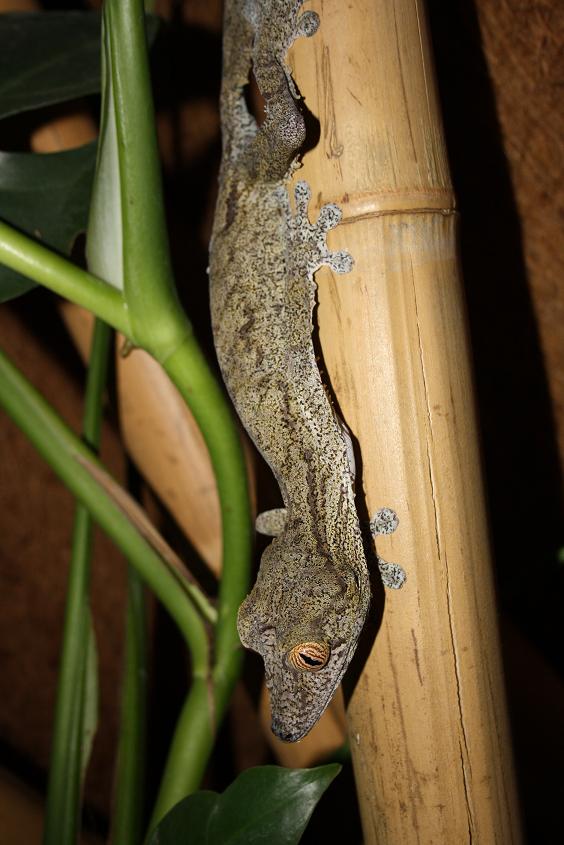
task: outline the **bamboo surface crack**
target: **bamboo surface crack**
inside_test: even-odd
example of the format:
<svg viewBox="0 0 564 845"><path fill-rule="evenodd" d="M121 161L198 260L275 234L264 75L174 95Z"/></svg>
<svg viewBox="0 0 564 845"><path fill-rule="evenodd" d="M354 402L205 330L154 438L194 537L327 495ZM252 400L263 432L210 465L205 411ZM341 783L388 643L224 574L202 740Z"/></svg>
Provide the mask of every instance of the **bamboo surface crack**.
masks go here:
<svg viewBox="0 0 564 845"><path fill-rule="evenodd" d="M415 834L417 845L421 842L419 834L418 813L418 808L422 805L424 800L421 788L420 774L412 756L410 752L410 744L408 740L408 734L402 702L401 687L396 666L395 655L391 642L388 637L387 644L390 670L395 692L395 698L397 702L397 710L403 742L401 748L405 763L405 771L409 780L410 788L409 813L413 830Z"/></svg>
<svg viewBox="0 0 564 845"><path fill-rule="evenodd" d="M394 209L389 209L360 213L355 216L348 216L342 219L342 224L353 223L363 220L386 216L400 216L404 217L410 214L425 214L447 216L454 215L458 213L455 209L439 208L432 208Z"/></svg>
<svg viewBox="0 0 564 845"><path fill-rule="evenodd" d="M401 41L399 37L397 22L396 8L394 6L394 12L393 16L394 20L395 39L394 44L396 55L399 81L402 95L401 102L405 110L405 121L413 159L417 162L417 146L414 139L411 121L410 117L410 113L407 107L408 101L404 76L404 71L400 49L400 45Z"/></svg>
<svg viewBox="0 0 564 845"><path fill-rule="evenodd" d="M425 437L426 456L433 509L433 522L434 526L437 557L438 562L443 561L446 578L446 603L449 633L453 657L454 676L456 687L456 695L459 717L460 735L459 742L462 777L466 810L468 821L468 843L473 842L472 831L474 827L467 768L470 759L462 704L460 672L457 642L455 634L451 604L451 590L448 557L446 553L441 554L441 537L438 505L433 474L433 467L431 445L433 438L433 426L421 333L417 294L414 277L413 265L410 265L414 308L422 383L424 388L425 408L428 427Z"/></svg>
<svg viewBox="0 0 564 845"><path fill-rule="evenodd" d="M469 796L469 792L465 768L463 751L460 747L461 766L463 775L463 785L466 808L468 829L468 845L471 845L474 840L473 835L473 822Z"/></svg>
<svg viewBox="0 0 564 845"><path fill-rule="evenodd" d="M431 498L433 506L433 521L435 536L437 555L437 559L441 561L441 548L439 524L439 520L437 508L437 500L432 468L432 459L429 439L433 439L433 428L427 380L425 368L425 361L421 336L421 332L413 265L410 261L411 280L413 293L414 312L415 317L421 374L425 398L425 408L428 426L428 434L426 431L425 443L428 473L431 492Z"/></svg>
<svg viewBox="0 0 564 845"><path fill-rule="evenodd" d="M335 112L335 102L333 85L331 75L331 68L329 58L329 50L326 46L323 51L322 78L324 83L323 88L325 99L325 114L327 115L326 126L324 133L326 143L325 144L329 158L337 160L337 166L341 174L341 168L338 160L342 155L344 150L344 146L337 134L337 124Z"/></svg>
<svg viewBox="0 0 564 845"><path fill-rule="evenodd" d="M423 687L423 679L421 669L419 654L419 649L416 634L414 628L411 628L411 635L413 643L414 655L414 660L416 668L418 679L421 687Z"/></svg>
<svg viewBox="0 0 564 845"><path fill-rule="evenodd" d="M459 715L460 736L459 741L461 769L469 832L469 843L473 842L472 831L474 829L473 814L470 797L471 793L468 781L469 777L467 769L471 758L468 746L461 692L461 677L458 650L454 627L451 603L451 590L448 557L445 553L444 558L446 581L446 603L449 632L452 650L454 675L456 687L456 697Z"/></svg>
<svg viewBox="0 0 564 845"><path fill-rule="evenodd" d="M421 63L421 71L423 79L423 85L426 99L428 126L434 126L433 113L431 108L429 82L428 84L426 62L424 59ZM427 42L427 37L422 28L422 23L418 0L414 4L415 9L420 51L420 56L425 57L426 51L425 46Z"/></svg>

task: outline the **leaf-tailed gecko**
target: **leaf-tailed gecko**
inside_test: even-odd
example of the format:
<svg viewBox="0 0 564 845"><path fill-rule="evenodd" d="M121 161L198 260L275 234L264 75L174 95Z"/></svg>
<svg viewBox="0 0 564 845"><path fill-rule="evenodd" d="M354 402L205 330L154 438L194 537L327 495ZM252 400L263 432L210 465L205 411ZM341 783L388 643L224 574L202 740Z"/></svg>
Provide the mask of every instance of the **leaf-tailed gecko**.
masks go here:
<svg viewBox="0 0 564 845"><path fill-rule="evenodd" d="M312 338L312 312L315 302L314 272L324 264L337 273L347 273L354 263L348 252L331 252L326 245L326 233L338 224L342 213L335 204L324 205L315 224L308 220L309 185L302 181L295 184L293 210L286 183L298 166L297 156L305 138L305 123L298 107L299 98L286 63L287 49L298 36L313 36L320 21L314 12L299 13L302 0L227 0L225 9L224 62L221 102L223 153L210 255L211 312L215 345L224 380L240 418L279 482L285 508L259 515L257 529L275 538L264 552L255 586L238 611L238 630L242 644L262 654L271 701L272 731L284 741L297 741L309 731L326 708L352 658L370 601L369 577L353 492L354 470L350 437L329 401L318 370ZM246 107L244 92L252 69L265 103L265 119L260 128ZM400 586L404 576L400 566L379 562L387 586ZM393 531L395 515L385 508L377 518L379 533Z"/></svg>

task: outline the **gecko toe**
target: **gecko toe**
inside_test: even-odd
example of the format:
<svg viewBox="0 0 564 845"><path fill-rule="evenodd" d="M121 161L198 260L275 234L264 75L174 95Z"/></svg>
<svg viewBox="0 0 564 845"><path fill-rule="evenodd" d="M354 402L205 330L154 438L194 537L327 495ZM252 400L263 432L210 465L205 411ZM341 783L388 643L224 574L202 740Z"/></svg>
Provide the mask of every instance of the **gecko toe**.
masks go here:
<svg viewBox="0 0 564 845"><path fill-rule="evenodd" d="M395 511L390 508L380 508L370 521L370 531L373 536L390 534L395 531L399 524L399 519Z"/></svg>
<svg viewBox="0 0 564 845"><path fill-rule="evenodd" d="M329 254L327 258L327 263L336 274L344 274L350 272L354 265L354 260L348 251L338 251Z"/></svg>
<svg viewBox="0 0 564 845"><path fill-rule="evenodd" d="M296 210L296 217L304 218L307 219L308 206L311 195L311 190L309 184L303 180L296 183L294 191Z"/></svg>
<svg viewBox="0 0 564 845"><path fill-rule="evenodd" d="M294 243L302 250L303 262L312 278L314 272L323 265L329 266L335 273L342 274L349 273L355 263L352 257L346 250L333 252L329 250L326 241L327 232L337 226L343 214L337 205L330 203L322 206L315 224L309 221L308 208L311 195L311 189L308 183L302 180L296 183L294 188L295 204L295 211L290 223Z"/></svg>
<svg viewBox="0 0 564 845"><path fill-rule="evenodd" d="M399 590L404 584L407 578L405 570L400 565L393 563L389 563L378 557L378 565L383 585L389 589Z"/></svg>
<svg viewBox="0 0 564 845"><path fill-rule="evenodd" d="M326 232L336 227L342 219L342 210L336 205L331 203L323 206L320 211L317 222L317 226L319 230Z"/></svg>
<svg viewBox="0 0 564 845"><path fill-rule="evenodd" d="M319 17L317 13L312 11L305 11L298 20L295 31L295 39L301 36L310 37L317 32L319 25Z"/></svg>

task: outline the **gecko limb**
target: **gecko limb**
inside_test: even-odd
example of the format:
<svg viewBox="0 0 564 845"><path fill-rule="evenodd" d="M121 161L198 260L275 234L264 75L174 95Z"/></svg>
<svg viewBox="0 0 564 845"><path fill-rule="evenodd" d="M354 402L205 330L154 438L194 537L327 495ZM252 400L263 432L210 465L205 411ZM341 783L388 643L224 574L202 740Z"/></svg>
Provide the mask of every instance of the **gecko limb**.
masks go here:
<svg viewBox="0 0 564 845"><path fill-rule="evenodd" d="M399 519L397 516L396 512L389 508L382 508L376 512L370 521L370 531L373 536L392 534L397 528L399 524Z"/></svg>
<svg viewBox="0 0 564 845"><path fill-rule="evenodd" d="M393 563L389 563L378 557L378 565L383 585L389 589L400 589L404 584L407 577L405 571L400 565Z"/></svg>
<svg viewBox="0 0 564 845"><path fill-rule="evenodd" d="M327 232L336 227L340 222L342 215L340 208L333 204L324 205L321 209L316 222L312 224L309 220L308 211L309 201L311 197L311 190L307 182L299 181L294 188L295 202L295 212L291 221L291 233L292 241L300 258L301 266L307 267L308 274L311 279L315 271L323 265L328 265L335 273L342 274L350 272L354 264L352 256L346 251L330 251L326 242Z"/></svg>
<svg viewBox="0 0 564 845"><path fill-rule="evenodd" d="M265 119L248 150L244 161L251 179L273 182L283 179L291 168L297 152L305 141L306 131L304 119L298 107L299 96L286 61L286 55L290 46L300 36L311 37L317 30L320 20L315 12L306 12L297 17L302 0L295 3L291 13L287 15L287 3L276 0L260 3L245 3L245 16L255 33L252 55L252 66L255 79L264 101Z"/></svg>
<svg viewBox="0 0 564 845"><path fill-rule="evenodd" d="M393 533L399 525L399 520L395 511L389 508L383 508L378 510L370 522L370 530L373 536L387 535ZM384 586L390 589L398 589L402 587L406 580L406 574L404 569L399 565L394 563L390 563L377 556L379 570Z"/></svg>

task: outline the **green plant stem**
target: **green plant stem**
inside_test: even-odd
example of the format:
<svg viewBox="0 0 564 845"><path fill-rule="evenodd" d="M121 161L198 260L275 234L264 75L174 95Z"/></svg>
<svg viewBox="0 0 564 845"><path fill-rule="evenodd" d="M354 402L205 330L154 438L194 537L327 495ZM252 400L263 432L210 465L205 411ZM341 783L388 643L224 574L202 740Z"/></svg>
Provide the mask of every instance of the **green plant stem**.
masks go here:
<svg viewBox="0 0 564 845"><path fill-rule="evenodd" d="M44 829L44 842L48 845L71 845L75 842L80 819L80 790L82 777L83 701L87 668L88 638L92 636L88 600L92 538L92 524L88 512L82 505L78 505L75 518L64 627L54 724ZM83 424L83 438L97 452L100 439L103 397L107 373L111 328L97 319L94 329L85 395L85 406Z"/></svg>
<svg viewBox="0 0 564 845"><path fill-rule="evenodd" d="M94 518L122 551L166 608L178 626L190 650L194 677L208 678L209 667L208 640L204 624L192 602L151 546L137 530L114 500L86 469L85 463L101 466L91 451L76 437L35 389L0 351L0 403L18 426L31 441L63 482L86 507Z"/></svg>
<svg viewBox="0 0 564 845"><path fill-rule="evenodd" d="M76 266L64 258L14 229L0 220L0 262L75 303L88 309L105 322L130 337L131 329L127 307L120 292L110 285Z"/></svg>
<svg viewBox="0 0 564 845"><path fill-rule="evenodd" d="M203 434L216 477L222 516L223 563L218 600L218 617L215 629L215 660L214 679L221 693L220 700L215 700L216 713L222 711L225 692L235 681L239 671L238 661L242 652L236 628L237 609L248 592L252 543L250 504L245 461L240 437L231 410L198 345L193 336L188 336L183 343L162 365L184 398Z"/></svg>
<svg viewBox="0 0 564 845"><path fill-rule="evenodd" d="M95 451L99 450L103 412L103 400L106 384L110 350L113 333L111 327L97 318L94 323L89 360L83 420L83 440Z"/></svg>
<svg viewBox="0 0 564 845"><path fill-rule="evenodd" d="M193 679L176 725L158 795L147 831L147 838L159 822L174 805L187 795L198 789L207 764L216 734L217 724L214 720L210 705L214 695L210 683L199 679Z"/></svg>
<svg viewBox="0 0 564 845"><path fill-rule="evenodd" d="M77 454L92 462L93 456L77 441L46 404L4 358L0 358L0 401L65 483L85 505L132 562L174 618L185 637L192 656L193 683L176 730L154 816L154 820L197 785L210 752L216 730L240 670L242 654L236 631L236 611L248 588L251 544L251 524L245 465L240 441L227 403L195 341L189 324L178 303L172 282L164 220L141 3L137 0L106 0L105 9L110 36L111 66L119 154L124 253L124 294L0 223L0 261L92 311L160 360L185 399L204 435L217 479L222 516L223 570L219 596L213 680L210 687L208 645L203 622L175 579L104 490L75 458ZM183 750L188 747L195 749L188 757Z"/></svg>
<svg viewBox="0 0 564 845"><path fill-rule="evenodd" d="M137 845L141 842L144 817L144 799L146 723L147 677L146 669L147 653L146 612L144 587L136 571L129 566L128 575L128 596L124 669L124 686L122 694L122 712L114 806L114 812L112 818L111 841L120 845Z"/></svg>
<svg viewBox="0 0 564 845"><path fill-rule="evenodd" d="M187 402L204 436L216 476L222 512L223 566L218 603L218 617L215 629L214 669L211 688L196 685L194 681L177 724L150 826L151 830L173 805L198 787L213 745L217 728L224 714L233 688L241 670L242 652L236 628L237 610L248 589L251 546L250 510L244 458L240 440L229 408L194 338L190 335L164 363L165 369Z"/></svg>
<svg viewBox="0 0 564 845"><path fill-rule="evenodd" d="M236 611L248 588L251 543L251 524L245 465L241 445L230 410L196 342L189 323L179 306L173 282L166 230L152 98L141 0L107 0L104 9L104 40L105 72L110 74L116 132L123 238L123 284L135 341L160 361L192 411L205 439L217 481L222 515L223 563L215 636L213 685L205 689L195 676L176 729L153 817L154 821L198 784L213 744L214 734L240 670L242 654L236 630Z"/></svg>
<svg viewBox="0 0 564 845"><path fill-rule="evenodd" d="M128 304L133 333L136 342L161 361L182 342L183 338L191 329L179 303L173 276L168 243L154 111L145 30L145 17L142 0L107 0L104 6L104 20L109 44L105 54L111 75L119 170L123 243L123 274L124 296Z"/></svg>

